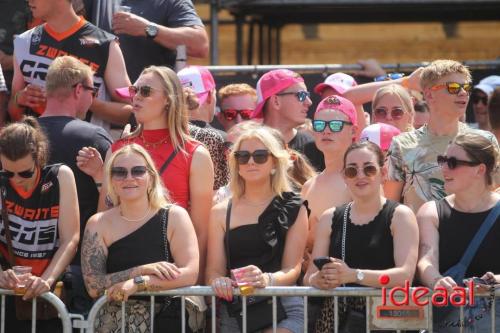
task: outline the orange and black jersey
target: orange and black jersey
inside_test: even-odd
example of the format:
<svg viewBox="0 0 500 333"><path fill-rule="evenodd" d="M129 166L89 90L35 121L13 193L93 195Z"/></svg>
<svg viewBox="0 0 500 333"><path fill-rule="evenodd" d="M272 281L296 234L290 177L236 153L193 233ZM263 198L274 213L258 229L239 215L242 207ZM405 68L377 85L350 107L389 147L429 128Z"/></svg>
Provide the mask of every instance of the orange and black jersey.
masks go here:
<svg viewBox="0 0 500 333"><path fill-rule="evenodd" d="M40 276L48 266L59 246L58 224L59 218L59 204L60 194L59 183L57 175L61 164L48 165L40 170L36 185L32 191L26 192L16 187L8 180L2 180L2 187L5 187L5 199L12 239L12 244L16 265L31 266L33 274ZM6 259L8 255L3 220L0 226L0 252Z"/></svg>

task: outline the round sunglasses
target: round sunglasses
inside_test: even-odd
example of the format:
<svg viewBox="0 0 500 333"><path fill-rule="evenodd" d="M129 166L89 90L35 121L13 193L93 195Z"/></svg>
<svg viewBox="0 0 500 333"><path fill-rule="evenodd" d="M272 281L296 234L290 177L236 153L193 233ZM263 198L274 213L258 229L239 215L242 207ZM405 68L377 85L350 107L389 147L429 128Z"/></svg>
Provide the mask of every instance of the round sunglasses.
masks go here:
<svg viewBox="0 0 500 333"><path fill-rule="evenodd" d="M111 178L117 180L122 180L126 179L129 173L129 169L128 169L124 167L112 167L111 170ZM141 178L145 175L147 171L147 167L145 166L135 166L130 169L130 174L132 178Z"/></svg>
<svg viewBox="0 0 500 333"><path fill-rule="evenodd" d="M374 165L365 165L361 170L363 171L364 175L368 177L372 177L376 175L378 171L378 168ZM344 169L344 174L346 178L352 179L358 176L358 168L353 166L349 166Z"/></svg>
<svg viewBox="0 0 500 333"><path fill-rule="evenodd" d="M251 157L256 164L262 164L266 163L268 159L270 154L268 150L262 149L258 149L251 153L248 151L244 150L236 151L234 155L238 164L243 165L248 163Z"/></svg>
<svg viewBox="0 0 500 333"><path fill-rule="evenodd" d="M438 155L437 158L437 162L440 167L442 167L446 164L449 169L453 170L459 166L476 166L482 163L478 161L472 161L460 160L454 157L448 157L444 155Z"/></svg>
<svg viewBox="0 0 500 333"><path fill-rule="evenodd" d="M466 93L470 94L472 89L472 84L469 82L461 84L462 83L454 82L446 82L445 84L441 84L431 87L431 90L439 90L445 88L447 89L448 93L454 95L459 93L462 88Z"/></svg>
<svg viewBox="0 0 500 333"><path fill-rule="evenodd" d="M135 97L138 93L139 94L143 97L149 97L155 89L156 88L150 87L152 86L145 85L138 87L131 85L133 86L129 86L129 93L131 98Z"/></svg>
<svg viewBox="0 0 500 333"><path fill-rule="evenodd" d="M295 95L297 98L299 102L303 102L308 98L310 97L310 92L306 91L299 91L295 92L285 92L275 94L278 96L291 95Z"/></svg>
<svg viewBox="0 0 500 333"><path fill-rule="evenodd" d="M6 170L4 170L0 171L0 175L3 177L10 179L14 177L17 174L19 177L27 179L31 178L34 175L36 167L34 165L33 168L31 170L27 170L19 172L14 172Z"/></svg>
<svg viewBox="0 0 500 333"><path fill-rule="evenodd" d="M328 121L322 120L313 120L312 125L313 131L318 132L323 132L326 128L327 124L328 126L332 132L341 132L344 127L344 125L352 125L352 123L347 121L339 120L332 120Z"/></svg>
<svg viewBox="0 0 500 333"><path fill-rule="evenodd" d="M240 117L244 120L248 120L251 119L251 115L255 111L251 109L240 109L242 110L236 109L224 109L226 110L222 110L224 117L227 121L231 121L235 119L239 113Z"/></svg>
<svg viewBox="0 0 500 333"><path fill-rule="evenodd" d="M394 108L390 110L391 119L396 120L400 120L403 116L405 112L402 108ZM388 114L389 114L388 109L384 108L376 108L374 111L374 117L380 119L387 119Z"/></svg>

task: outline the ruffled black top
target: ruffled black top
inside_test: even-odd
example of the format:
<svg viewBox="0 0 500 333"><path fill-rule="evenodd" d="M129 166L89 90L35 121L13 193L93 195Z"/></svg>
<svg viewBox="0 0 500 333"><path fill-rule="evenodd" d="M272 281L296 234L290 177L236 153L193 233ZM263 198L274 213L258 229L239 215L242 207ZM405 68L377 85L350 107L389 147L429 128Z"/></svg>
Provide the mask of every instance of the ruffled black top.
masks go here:
<svg viewBox="0 0 500 333"><path fill-rule="evenodd" d="M281 197L276 196L258 218L258 223L240 226L229 230L229 247L230 269L237 268L249 265L254 265L260 268L264 272L274 272L280 270L285 245L286 235L289 229L295 222L302 204L302 200L299 194L291 192L284 192Z"/></svg>

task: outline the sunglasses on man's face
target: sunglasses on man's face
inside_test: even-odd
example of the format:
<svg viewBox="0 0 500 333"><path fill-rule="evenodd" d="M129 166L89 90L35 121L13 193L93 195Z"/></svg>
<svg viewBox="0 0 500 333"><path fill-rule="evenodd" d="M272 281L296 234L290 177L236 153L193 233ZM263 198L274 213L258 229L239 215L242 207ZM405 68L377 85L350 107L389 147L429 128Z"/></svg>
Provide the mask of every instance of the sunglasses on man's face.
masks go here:
<svg viewBox="0 0 500 333"><path fill-rule="evenodd" d="M482 104L487 105L488 103L488 98L487 96L483 96L475 94L474 94L472 95L471 96L471 101L473 104L477 104L481 102Z"/></svg>
<svg viewBox="0 0 500 333"><path fill-rule="evenodd" d="M376 108L374 111L374 118L379 119L387 119L389 112L388 113L389 110L385 108ZM400 120L403 116L405 112L402 108L394 108L390 110L391 119L396 120Z"/></svg>
<svg viewBox="0 0 500 333"><path fill-rule="evenodd" d="M238 164L243 165L248 163L251 157L255 163L258 164L263 164L267 162L269 155L270 155L268 150L263 149L259 149L251 153L248 151L243 150L237 151L234 154L235 157Z"/></svg>
<svg viewBox="0 0 500 333"><path fill-rule="evenodd" d="M278 96L291 95L295 95L297 98L299 102L303 102L308 98L310 97L310 92L306 91L298 91L296 92L284 92L276 94Z"/></svg>
<svg viewBox="0 0 500 333"><path fill-rule="evenodd" d="M328 121L322 120L313 120L312 124L313 130L313 131L318 132L323 132L326 128L327 124L328 126L332 132L341 132L344 127L344 125L352 125L352 123L347 121L339 120L332 120Z"/></svg>
<svg viewBox="0 0 500 333"><path fill-rule="evenodd" d="M227 121L231 121L235 119L237 117L238 113L242 119L245 120L249 120L254 110L250 109L240 109L242 110L234 109L224 109L226 110L222 110L222 112L224 116Z"/></svg>
<svg viewBox="0 0 500 333"><path fill-rule="evenodd" d="M81 82L79 82L73 85L73 89L74 88L79 84L81 84L83 89L91 92L93 98L96 98L98 95L99 88L93 87L94 86L89 86Z"/></svg>
<svg viewBox="0 0 500 333"><path fill-rule="evenodd" d="M27 179L31 178L34 175L35 171L35 165L31 170L27 170L19 172L14 172L6 170L4 170L0 171L1 176L10 179L14 177L17 174L19 177Z"/></svg>
<svg viewBox="0 0 500 333"><path fill-rule="evenodd" d="M111 170L111 178L115 179L116 180L122 180L126 179L129 173L129 169L128 169L124 167L112 167ZM145 166L135 166L130 169L130 174L132 178L142 178L147 172L147 167Z"/></svg>
<svg viewBox="0 0 500 333"><path fill-rule="evenodd" d="M447 164L448 169L453 170L459 166L476 166L482 163L477 161L472 161L460 160L454 157L448 157L444 155L438 155L437 158L437 162L440 167L442 167Z"/></svg>
<svg viewBox="0 0 500 333"><path fill-rule="evenodd" d="M470 93L472 89L472 84L469 82L461 84L462 83L454 82L446 82L445 84L441 84L431 87L431 90L438 90L446 88L449 94L456 95L454 94L459 94L459 93L462 88L466 93L470 94Z"/></svg>
<svg viewBox="0 0 500 333"><path fill-rule="evenodd" d="M145 85L138 87L131 85L133 86L129 86L129 93L131 98L135 97L138 93L139 94L143 97L149 97L155 89L156 88L150 87L152 86Z"/></svg>
<svg viewBox="0 0 500 333"><path fill-rule="evenodd" d="M374 165L367 165L360 169L363 171L364 175L368 177L372 177L376 175L378 171L378 168ZM354 166L349 166L344 169L344 174L346 178L352 179L357 177L358 173L358 168Z"/></svg>

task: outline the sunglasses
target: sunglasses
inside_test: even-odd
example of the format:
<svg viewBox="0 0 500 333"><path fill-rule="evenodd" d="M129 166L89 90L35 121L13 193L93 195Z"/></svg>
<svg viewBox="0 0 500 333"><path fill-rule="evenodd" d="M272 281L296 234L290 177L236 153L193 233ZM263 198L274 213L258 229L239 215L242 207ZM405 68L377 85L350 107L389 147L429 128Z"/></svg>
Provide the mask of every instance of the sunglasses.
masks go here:
<svg viewBox="0 0 500 333"><path fill-rule="evenodd" d="M6 170L4 170L0 171L0 175L9 179L13 178L16 174L20 177L23 178L28 179L32 177L34 175L35 171L35 166L31 169L33 170L27 170L19 172L14 172Z"/></svg>
<svg viewBox="0 0 500 333"><path fill-rule="evenodd" d="M234 120L237 116L239 114L243 120L249 120L254 110L250 109L240 109L242 110L234 109L224 109L226 110L222 110L222 112L226 120L230 121Z"/></svg>
<svg viewBox="0 0 500 333"><path fill-rule="evenodd" d="M353 166L349 166L344 169L344 174L346 178L352 179L358 176L358 168ZM368 177L372 177L376 175L378 170L378 168L374 165L367 165L362 168L364 175Z"/></svg>
<svg viewBox="0 0 500 333"><path fill-rule="evenodd" d="M112 167L111 170L111 178L115 179L116 180L125 180L129 174L129 170L127 168L123 167ZM135 166L130 169L130 173L132 178L139 178L143 177L146 173L147 171L147 167L145 166Z"/></svg>
<svg viewBox="0 0 500 333"><path fill-rule="evenodd" d="M463 84L456 82L447 82L444 84L436 85L432 87L431 86L431 90L437 90L441 89L446 88L449 94L458 94L462 88L466 93L470 94L470 93L472 89L472 84L468 82L469 83L463 83Z"/></svg>
<svg viewBox="0 0 500 333"><path fill-rule="evenodd" d="M295 95L297 98L299 102L303 102L308 98L310 97L310 92L306 91L298 91L296 92L284 92L276 94L278 96L291 95Z"/></svg>
<svg viewBox="0 0 500 333"><path fill-rule="evenodd" d="M394 108L390 110L390 112L391 118L395 120L400 120L403 116L405 112L402 108ZM388 114L388 110L385 108L376 108L374 111L374 117L376 118L387 119Z"/></svg>
<svg viewBox="0 0 500 333"><path fill-rule="evenodd" d="M339 120L323 121L325 120L313 120L312 125L314 131L317 132L323 132L325 129L328 124L328 126L332 132L341 132L345 124L346 125L352 125L352 123L347 121Z"/></svg>
<svg viewBox="0 0 500 333"><path fill-rule="evenodd" d="M440 167L443 167L446 163L447 167L451 170L455 170L454 169L461 165L464 166L476 166L480 164L481 164L481 162L475 161L470 161L460 160L454 157L449 157L442 155L438 155L437 158L437 162Z"/></svg>
<svg viewBox="0 0 500 333"><path fill-rule="evenodd" d="M99 88L98 88L91 86L87 86L86 84L79 82L71 86L74 88L79 84L81 84L83 89L91 92L93 98L96 98L98 95Z"/></svg>
<svg viewBox="0 0 500 333"><path fill-rule="evenodd" d="M375 83L376 82L383 81L387 81L399 79L405 76L405 74L403 73L389 73L389 74L378 76L374 78Z"/></svg>
<svg viewBox="0 0 500 333"><path fill-rule="evenodd" d="M471 95L471 102L474 104L479 104L477 103L481 102L485 105L489 104L488 103L488 97L486 96L475 95Z"/></svg>
<svg viewBox="0 0 500 333"><path fill-rule="evenodd" d="M259 149L251 153L248 151L235 151L234 155L238 164L243 165L248 163L250 159L251 156L256 164L262 164L266 163L268 159L270 154L268 150L263 149Z"/></svg>
<svg viewBox="0 0 500 333"><path fill-rule="evenodd" d="M131 98L135 97L138 93L139 94L143 97L149 97L155 89L156 88L150 87L152 86L145 85L138 87L131 85L133 86L129 86L129 93Z"/></svg>

